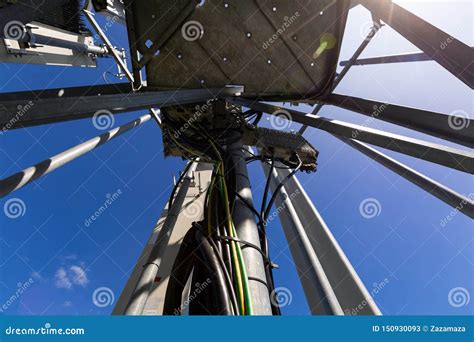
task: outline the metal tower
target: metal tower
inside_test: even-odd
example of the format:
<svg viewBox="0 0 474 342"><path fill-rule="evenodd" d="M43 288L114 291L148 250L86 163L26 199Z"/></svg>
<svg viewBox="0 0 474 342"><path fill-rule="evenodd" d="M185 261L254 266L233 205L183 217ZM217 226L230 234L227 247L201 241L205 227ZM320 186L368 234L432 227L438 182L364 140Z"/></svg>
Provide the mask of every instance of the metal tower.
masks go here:
<svg viewBox="0 0 474 342"><path fill-rule="evenodd" d="M474 218L474 201L460 194L377 150L381 147L467 173L474 174L474 153L465 150L323 117L317 114L324 105L332 105L472 148L474 144L474 124L471 119L334 93L335 89L351 68L360 65L433 60L471 89L474 85L473 49L460 41L389 0L321 0L277 2L265 1L126 0L44 1L0 1L0 62L95 67L98 58L112 57L118 65L118 76L129 80L123 83L0 94L0 123L2 131L87 118L106 112L112 114L147 109L149 114L62 152L0 181L0 196L4 197L126 132L151 120L161 127L166 155L178 156L189 160L168 201L115 307L114 315L173 315L193 314L234 315L280 315L273 277L273 265L266 237L266 226L271 209L275 205L287 239L295 262L308 304L313 314L342 315L355 311L360 315L380 315L379 309L296 176L297 171L316 172L318 152L302 135L308 128L326 131L469 217ZM367 37L349 60L341 62L342 72L336 73L347 17L355 5L362 5L372 13L373 25ZM383 25L388 25L420 49L422 53L359 59L363 51ZM253 200L246 163L259 160L268 178L263 201L259 207ZM105 29L94 19L97 14L106 15L107 21L127 26L129 42L128 52L112 44ZM263 113L304 125L298 133L266 129L258 125ZM267 102L309 103L315 106L309 114L274 105ZM28 106L28 110L18 111L19 106Z"/></svg>

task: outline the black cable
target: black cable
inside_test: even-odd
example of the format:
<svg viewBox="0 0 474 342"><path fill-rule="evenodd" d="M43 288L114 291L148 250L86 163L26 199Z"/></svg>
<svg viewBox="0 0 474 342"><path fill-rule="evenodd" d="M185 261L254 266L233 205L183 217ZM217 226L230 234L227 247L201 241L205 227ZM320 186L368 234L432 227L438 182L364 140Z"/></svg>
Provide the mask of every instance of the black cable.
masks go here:
<svg viewBox="0 0 474 342"><path fill-rule="evenodd" d="M250 247L258 251L262 256L266 264L271 264L271 262L268 258L267 256L261 248L254 244L240 239L229 236L218 236L217 239L222 240L228 240L240 243L241 244L245 247L245 246Z"/></svg>
<svg viewBox="0 0 474 342"><path fill-rule="evenodd" d="M244 117L245 117L247 118L252 116L258 113L255 110L251 109L248 110L242 113Z"/></svg>
<svg viewBox="0 0 474 342"><path fill-rule="evenodd" d="M269 290L270 296L271 296L275 288L271 262L269 256L268 240L266 234L266 219L265 212L267 197L270 190L270 186L271 178L273 171L275 167L275 160L274 155L272 155L271 162L268 174L261 206L261 210L259 224L260 229L259 234L260 244L262 247L262 253L264 253L264 256L268 262L265 265L266 284ZM281 315L281 312L279 306L271 300L272 315ZM263 162L267 162L262 159Z"/></svg>
<svg viewBox="0 0 474 342"><path fill-rule="evenodd" d="M265 211L268 193L269 193L269 189L271 180L272 173L274 169L275 158L272 154L271 161L269 172L267 176L266 184L264 190L263 197L261 205L260 216L262 221L266 221Z"/></svg>
<svg viewBox="0 0 474 342"><path fill-rule="evenodd" d="M223 270L217 256L214 252L209 240L204 235L200 229L195 229L195 235L198 247L197 252L199 256L196 260L198 265L202 264L198 273L201 279L200 284L207 283L209 288L203 292L208 294L202 297L210 302L205 302L204 306L206 310L205 314L218 315L232 315L233 313L228 286L226 286L226 278Z"/></svg>
<svg viewBox="0 0 474 342"><path fill-rule="evenodd" d="M266 157L261 155L256 155L246 158L246 162L249 163L256 161L261 161L264 163L269 164ZM277 169L291 170L294 169L294 166L282 166L274 165L274 168ZM275 158L275 161L277 161L283 164L287 165L287 162L284 160L280 158Z"/></svg>
<svg viewBox="0 0 474 342"><path fill-rule="evenodd" d="M267 217L276 198L276 197L280 190L293 175L300 169L302 165L302 161L298 154L296 154L296 155L298 159L298 163L297 167L284 178L275 189L273 192L272 196L268 205L265 211L265 213L264 217ZM262 221L265 223L266 225L266 221Z"/></svg>
<svg viewBox="0 0 474 342"><path fill-rule="evenodd" d="M255 209L255 207L250 204L246 199L242 197L239 193L235 192L234 193L236 197L238 197L241 202L246 206L256 215L259 220L260 221L261 221L261 217L259 212Z"/></svg>
<svg viewBox="0 0 474 342"><path fill-rule="evenodd" d="M173 189L168 202L168 210L170 210L174 199L175 194L180 184L189 170L193 162L191 159L187 164L185 168L180 176Z"/></svg>
<svg viewBox="0 0 474 342"><path fill-rule="evenodd" d="M200 295L189 299L190 304L190 313L196 314L229 315L233 315L234 311L238 308L234 290L230 281L230 277L226 274L223 261L219 257L212 245L211 239L206 238L201 230L202 226L193 222L193 226L189 229L184 238L172 268L166 293L163 311L163 315L180 315L182 310L182 297L185 286L193 269L193 284L200 283L199 287L192 292L193 296L195 292Z"/></svg>
<svg viewBox="0 0 474 342"><path fill-rule="evenodd" d="M209 242L214 250L226 278L228 289L229 287L230 296L232 304L234 309L234 313L237 313L239 308L233 283L227 268L221 254L218 251L217 247L215 243L212 239L209 239Z"/></svg>
<svg viewBox="0 0 474 342"><path fill-rule="evenodd" d="M210 290L210 286L215 280L208 277L209 271L205 263L200 256L198 252L198 255L195 261L192 276L190 289L187 304L188 302L189 316L198 315L200 316L205 315L219 315L218 306L219 308L219 299L217 296L213 296Z"/></svg>
<svg viewBox="0 0 474 342"><path fill-rule="evenodd" d="M224 156L224 163L225 171L224 180L227 185L228 193L231 194L236 193L237 180L237 176L235 168L236 167L231 153L226 152ZM235 196L230 196L229 201L229 207L232 214L234 210L235 200Z"/></svg>
<svg viewBox="0 0 474 342"><path fill-rule="evenodd" d="M182 293L193 268L195 257L196 240L195 239L195 229L191 228L185 235L182 242L177 255L173 264L169 279L168 285L166 291L163 309L163 315L180 315L182 310Z"/></svg>
<svg viewBox="0 0 474 342"><path fill-rule="evenodd" d="M257 112L257 116L256 118L252 123L252 125L256 126L261 120L263 116L263 114L264 113L260 112L258 114Z"/></svg>

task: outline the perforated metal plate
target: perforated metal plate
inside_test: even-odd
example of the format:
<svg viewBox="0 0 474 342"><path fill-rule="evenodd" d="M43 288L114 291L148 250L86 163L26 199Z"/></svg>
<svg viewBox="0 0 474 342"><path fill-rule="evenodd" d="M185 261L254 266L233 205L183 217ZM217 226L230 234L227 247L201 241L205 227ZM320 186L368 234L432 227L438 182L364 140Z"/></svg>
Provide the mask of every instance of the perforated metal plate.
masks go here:
<svg viewBox="0 0 474 342"><path fill-rule="evenodd" d="M245 96L270 100L301 100L316 98L328 88L334 77L349 1L343 0L272 1L266 0L208 0L200 2L185 0L171 1L157 0L136 0L128 3L133 21L129 33L134 46L143 56L140 67L146 67L147 85L153 88L185 88L220 87L229 84L245 85Z"/></svg>

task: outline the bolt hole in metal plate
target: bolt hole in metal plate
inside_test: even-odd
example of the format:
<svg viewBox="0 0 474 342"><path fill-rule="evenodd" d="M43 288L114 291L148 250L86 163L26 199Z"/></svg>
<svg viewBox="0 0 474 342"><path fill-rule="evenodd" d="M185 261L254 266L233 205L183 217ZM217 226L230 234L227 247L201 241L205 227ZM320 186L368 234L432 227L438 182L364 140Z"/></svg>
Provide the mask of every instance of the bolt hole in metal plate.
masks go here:
<svg viewBox="0 0 474 342"><path fill-rule="evenodd" d="M243 96L276 101L286 100L303 101L316 98L327 90L334 78L349 2L345 0L272 1L264 0L208 0L204 1L176 0L128 0L134 31L129 33L136 42L134 46L142 55L141 66L146 68L147 85L151 88L162 89L220 87L230 84L238 84L246 87Z"/></svg>

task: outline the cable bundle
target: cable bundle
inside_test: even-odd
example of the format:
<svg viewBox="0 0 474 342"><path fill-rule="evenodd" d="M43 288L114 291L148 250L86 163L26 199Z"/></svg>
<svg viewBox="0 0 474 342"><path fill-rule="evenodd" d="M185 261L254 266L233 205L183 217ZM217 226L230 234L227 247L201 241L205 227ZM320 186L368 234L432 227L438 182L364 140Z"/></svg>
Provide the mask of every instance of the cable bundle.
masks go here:
<svg viewBox="0 0 474 342"><path fill-rule="evenodd" d="M203 128L199 123L187 124L186 130L181 129L186 121L173 119L162 109L163 128L167 133L168 138L190 158L197 158L201 161L212 163L214 168L210 184L207 190L204 209L204 220L193 224L184 238L173 266L166 294L163 315L183 314L183 297L191 315L253 315L253 310L246 267L242 253L242 248L254 248L260 252L264 260L269 294L274 296L274 286L272 270L273 266L270 262L266 234L267 217L276 197L276 190L267 205L266 201L269 188L269 178L265 189L265 193L260 213L235 191L237 177L228 146L241 139L238 133L235 138L228 134L223 138L211 131ZM232 217L235 200L241 200L260 219L258 224L261 248L248 242L239 239ZM301 159L299 164L283 182L277 186L277 190L301 167ZM272 313L279 316L280 311L276 302L272 299ZM189 279L191 279L190 293L185 293ZM175 191L174 189L168 202L171 207ZM254 156L250 160L267 159L260 156ZM271 168L272 173L276 158L272 158Z"/></svg>

